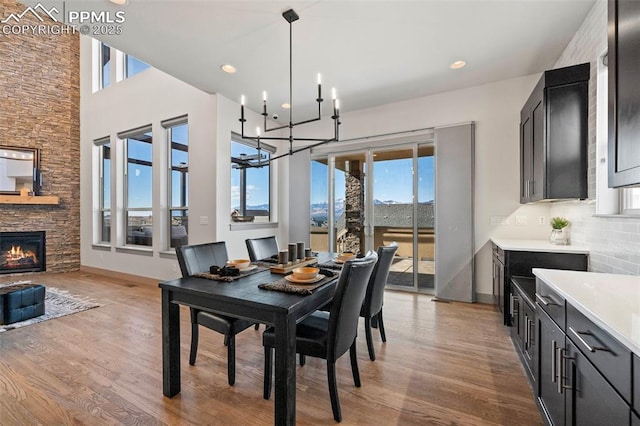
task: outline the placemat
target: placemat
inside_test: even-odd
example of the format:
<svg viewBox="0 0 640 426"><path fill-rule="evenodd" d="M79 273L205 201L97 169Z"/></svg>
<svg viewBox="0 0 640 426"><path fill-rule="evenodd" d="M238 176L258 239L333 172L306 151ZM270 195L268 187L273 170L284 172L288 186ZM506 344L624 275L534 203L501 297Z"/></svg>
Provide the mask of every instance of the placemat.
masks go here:
<svg viewBox="0 0 640 426"><path fill-rule="evenodd" d="M311 284L298 284L292 283L284 279L277 280L269 283L262 283L258 285L259 288L268 290L277 291L302 295L311 295L313 290L326 284L334 280L334 276L327 276L318 282Z"/></svg>
<svg viewBox="0 0 640 426"><path fill-rule="evenodd" d="M206 272L194 273L193 276L221 282L231 282L239 279L245 277L249 276L256 273L263 272L269 268L261 266L256 265L257 267L250 271L245 272L241 272L239 276L222 276L217 274L213 274Z"/></svg>
<svg viewBox="0 0 640 426"><path fill-rule="evenodd" d="M337 263L334 261L328 261L330 262L319 263L318 266L320 268L326 268L336 270L342 270L342 269L344 265L343 263Z"/></svg>

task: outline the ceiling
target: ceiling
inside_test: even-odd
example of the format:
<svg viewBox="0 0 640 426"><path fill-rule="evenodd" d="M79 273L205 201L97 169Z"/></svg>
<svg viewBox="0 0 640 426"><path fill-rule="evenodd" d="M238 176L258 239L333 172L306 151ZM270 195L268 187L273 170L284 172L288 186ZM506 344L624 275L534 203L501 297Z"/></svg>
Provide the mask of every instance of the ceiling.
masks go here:
<svg viewBox="0 0 640 426"><path fill-rule="evenodd" d="M331 87L337 88L341 111L349 111L541 72L552 67L592 7L595 0L466 0L426 1L376 0L256 1L131 0L124 6L116 6L106 0L93 1L67 1L67 9L125 10L126 18L121 35L99 37L104 41L206 92L220 94L237 101L245 94L248 108L261 111L263 90L268 91L269 113L288 114L279 105L288 101L289 69L289 25L280 14L293 7L301 18L293 24L293 90L294 122L314 114L317 93L316 74L321 71L323 79L324 113L330 113ZM236 74L225 74L219 67L227 62L237 68ZM467 66L456 71L449 68L455 60L466 60Z"/></svg>

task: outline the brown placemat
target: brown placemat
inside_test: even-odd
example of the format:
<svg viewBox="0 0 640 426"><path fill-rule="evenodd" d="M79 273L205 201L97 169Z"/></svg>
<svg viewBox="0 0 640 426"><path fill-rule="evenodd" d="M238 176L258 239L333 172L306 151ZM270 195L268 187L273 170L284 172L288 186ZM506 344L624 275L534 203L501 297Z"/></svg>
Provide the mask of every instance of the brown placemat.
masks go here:
<svg viewBox="0 0 640 426"><path fill-rule="evenodd" d="M206 272L194 273L193 276L221 282L231 282L239 279L245 277L261 272L269 269L266 267L256 265L257 267L251 271L241 272L239 276L222 276L217 274L213 274Z"/></svg>
<svg viewBox="0 0 640 426"><path fill-rule="evenodd" d="M332 275L331 277L326 277L316 283L310 284L298 284L290 282L285 279L278 280L268 283L262 283L258 285L259 288L268 290L305 295L310 295L314 289L322 286L335 279Z"/></svg>

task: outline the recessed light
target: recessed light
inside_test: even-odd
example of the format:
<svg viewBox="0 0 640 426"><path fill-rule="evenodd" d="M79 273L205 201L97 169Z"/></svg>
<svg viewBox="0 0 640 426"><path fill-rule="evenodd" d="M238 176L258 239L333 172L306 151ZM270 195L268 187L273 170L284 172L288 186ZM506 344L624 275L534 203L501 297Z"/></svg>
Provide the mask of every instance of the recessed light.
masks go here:
<svg viewBox="0 0 640 426"><path fill-rule="evenodd" d="M288 103L284 103L280 106L285 109L289 109L290 108L290 104Z"/></svg>
<svg viewBox="0 0 640 426"><path fill-rule="evenodd" d="M466 62L461 60L460 60L452 63L450 66L451 69L458 69L463 68L466 64Z"/></svg>
<svg viewBox="0 0 640 426"><path fill-rule="evenodd" d="M118 5L124 5L126 4L128 0L108 0L111 2Z"/></svg>
<svg viewBox="0 0 640 426"><path fill-rule="evenodd" d="M232 65L228 64L224 64L220 66L221 70L222 70L227 73L231 74L236 72L236 68Z"/></svg>

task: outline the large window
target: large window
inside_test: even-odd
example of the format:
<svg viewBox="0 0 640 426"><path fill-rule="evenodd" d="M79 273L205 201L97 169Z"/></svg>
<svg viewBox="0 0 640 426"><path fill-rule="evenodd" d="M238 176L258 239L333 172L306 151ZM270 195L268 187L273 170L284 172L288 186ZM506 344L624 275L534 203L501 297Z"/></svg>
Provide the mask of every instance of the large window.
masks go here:
<svg viewBox="0 0 640 426"><path fill-rule="evenodd" d="M111 55L111 48L107 44L101 43L100 46L100 88L105 88L110 85Z"/></svg>
<svg viewBox="0 0 640 426"><path fill-rule="evenodd" d="M271 217L270 196L270 155L275 152L275 148L262 143L259 151L256 142L234 138L231 142L231 210L232 219L236 221L257 221L269 222Z"/></svg>
<svg viewBox="0 0 640 426"><path fill-rule="evenodd" d="M105 138L95 142L99 150L99 238L99 242L108 244L111 240L111 146L109 138Z"/></svg>
<svg viewBox="0 0 640 426"><path fill-rule="evenodd" d="M125 57L125 71L124 75L128 78L151 67L146 63L138 59L131 55L126 54Z"/></svg>
<svg viewBox="0 0 640 426"><path fill-rule="evenodd" d="M126 161L124 172L125 173L124 208L126 235L126 244L145 246L151 246L153 231L152 202L152 138L151 127L132 131L119 136L124 136L124 154Z"/></svg>
<svg viewBox="0 0 640 426"><path fill-rule="evenodd" d="M185 118L169 121L162 124L167 130L169 146L169 162L170 166L169 183L169 197L170 201L169 214L170 237L169 248L179 247L188 244L188 196L189 178L188 139L188 125Z"/></svg>

